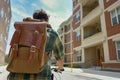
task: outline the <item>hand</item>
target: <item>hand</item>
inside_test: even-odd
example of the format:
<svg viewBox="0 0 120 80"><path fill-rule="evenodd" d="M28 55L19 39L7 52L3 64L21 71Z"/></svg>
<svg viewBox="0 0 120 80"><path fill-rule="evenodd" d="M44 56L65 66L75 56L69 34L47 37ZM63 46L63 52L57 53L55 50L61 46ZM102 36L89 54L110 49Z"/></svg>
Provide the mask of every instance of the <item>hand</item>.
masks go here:
<svg viewBox="0 0 120 80"><path fill-rule="evenodd" d="M64 68L58 68L57 71L64 71Z"/></svg>

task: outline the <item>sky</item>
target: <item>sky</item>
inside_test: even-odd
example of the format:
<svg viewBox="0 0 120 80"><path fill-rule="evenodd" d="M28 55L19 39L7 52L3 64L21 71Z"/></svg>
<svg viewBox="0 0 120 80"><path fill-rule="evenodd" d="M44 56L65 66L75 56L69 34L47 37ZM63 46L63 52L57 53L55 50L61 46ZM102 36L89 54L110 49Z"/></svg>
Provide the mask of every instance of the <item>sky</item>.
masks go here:
<svg viewBox="0 0 120 80"><path fill-rule="evenodd" d="M14 31L14 26L13 26L15 21L21 21L24 19L22 18L28 17L32 17L33 12L38 9L42 9L46 11L49 15L50 16L49 18L49 22L54 30L57 31L57 28L58 30L60 24L64 21L68 19L72 14L72 0L11 0L11 9L12 13L11 22L10 26L8 39L6 51L6 54L8 54L10 46L9 45L10 41L15 30Z"/></svg>

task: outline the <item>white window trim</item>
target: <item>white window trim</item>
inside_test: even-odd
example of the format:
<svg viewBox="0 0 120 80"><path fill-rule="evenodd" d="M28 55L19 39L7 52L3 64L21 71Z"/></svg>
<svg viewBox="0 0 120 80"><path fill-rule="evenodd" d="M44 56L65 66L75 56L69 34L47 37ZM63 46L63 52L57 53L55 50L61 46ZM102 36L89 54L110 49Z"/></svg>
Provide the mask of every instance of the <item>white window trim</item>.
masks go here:
<svg viewBox="0 0 120 80"><path fill-rule="evenodd" d="M77 54L76 55L78 57L78 52L80 56L79 57L81 57L81 60L79 62L82 62L82 53L81 50L77 51ZM77 62L78 62L78 61Z"/></svg>
<svg viewBox="0 0 120 80"><path fill-rule="evenodd" d="M120 50L120 49L117 49L117 41L115 42L116 48L117 60L120 61L120 59L118 57L118 50Z"/></svg>
<svg viewBox="0 0 120 80"><path fill-rule="evenodd" d="M74 17L75 15L75 24L78 24L81 20L81 11L79 10L75 13ZM76 16L79 12L80 16L80 20L76 22Z"/></svg>
<svg viewBox="0 0 120 80"><path fill-rule="evenodd" d="M77 39L78 35L78 32L81 40L81 31L79 30L77 31L76 32L76 40L79 41L81 41Z"/></svg>
<svg viewBox="0 0 120 80"><path fill-rule="evenodd" d="M113 21L112 21L112 14L111 13L112 11L115 10L115 15L117 19L117 24L119 24L119 20L118 20L118 13L117 13L117 9L118 7L112 10L112 11L110 11L111 23L114 28ZM119 7L120 7L120 6Z"/></svg>

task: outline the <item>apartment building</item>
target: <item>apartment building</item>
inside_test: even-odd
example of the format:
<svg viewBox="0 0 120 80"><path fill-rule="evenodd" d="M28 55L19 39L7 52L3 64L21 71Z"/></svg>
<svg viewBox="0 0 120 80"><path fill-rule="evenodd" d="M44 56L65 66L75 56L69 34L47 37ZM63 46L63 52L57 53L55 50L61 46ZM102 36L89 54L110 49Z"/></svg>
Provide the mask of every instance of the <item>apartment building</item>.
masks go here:
<svg viewBox="0 0 120 80"><path fill-rule="evenodd" d="M8 35L10 22L11 17L11 13L10 0L0 0L0 64L3 64L4 63L5 53L7 42Z"/></svg>
<svg viewBox="0 0 120 80"><path fill-rule="evenodd" d="M63 22L60 26L58 30L58 32L60 35L60 37L62 41L65 48L64 47L65 59L64 60L65 64L71 64L72 60L73 53L72 55L73 52L71 51L73 51L72 48L73 50L72 45L73 40L72 37L73 39L72 34L73 30L72 29L72 16L70 16L68 20Z"/></svg>
<svg viewBox="0 0 120 80"><path fill-rule="evenodd" d="M60 28L63 30L63 34L61 31L61 33L64 38L63 37L63 42L66 46L66 44L70 43L69 41L71 41L71 46L72 44L71 48L68 48L65 46L65 54L68 55L68 53L73 54L70 56L65 57L65 63L73 64L77 64L81 66L80 67L88 68L89 67L94 67L99 66L97 67L102 67L102 69L107 69L120 70L120 1L118 0L72 0L73 2L73 12L72 19L66 21L68 22L72 22L68 24L71 24L72 26L67 28L69 28L69 29L65 31L66 26L70 26L67 24L69 23L63 22L65 24L61 24ZM69 33L71 33L72 38L67 37L67 36L65 35ZM67 40L69 40L68 43L64 42ZM66 53L66 48L67 48L67 52ZM66 61L67 60L69 61Z"/></svg>
<svg viewBox="0 0 120 80"><path fill-rule="evenodd" d="M69 19L63 22L60 26L58 30L58 32L60 35L65 48L64 50L65 54L65 58L64 60L65 64L70 65L68 66L72 66L81 62L81 55L82 57L81 52L80 46L81 44L81 38L80 23L80 4L78 2L74 2L73 7L74 5L73 14L73 15L69 17Z"/></svg>

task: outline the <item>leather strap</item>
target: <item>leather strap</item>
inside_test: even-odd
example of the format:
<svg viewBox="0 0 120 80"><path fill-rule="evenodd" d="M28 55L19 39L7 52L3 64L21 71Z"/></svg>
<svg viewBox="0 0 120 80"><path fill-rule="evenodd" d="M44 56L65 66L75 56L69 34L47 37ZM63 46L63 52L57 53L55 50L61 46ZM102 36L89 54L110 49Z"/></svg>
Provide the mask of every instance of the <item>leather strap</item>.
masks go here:
<svg viewBox="0 0 120 80"><path fill-rule="evenodd" d="M31 62L34 58L34 53L35 53L37 48L36 47L35 45L38 38L39 33L36 29L36 31L34 31L33 37L34 35L32 42L32 44L30 48L30 54L28 60L28 62Z"/></svg>
<svg viewBox="0 0 120 80"><path fill-rule="evenodd" d="M19 32L18 36L18 40L17 43L12 45L12 52L14 53L12 53L15 59L16 58L18 57L18 46L20 38L21 32L22 31L17 31Z"/></svg>

